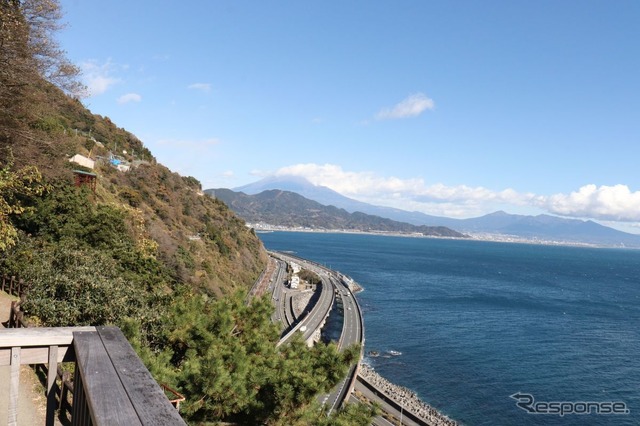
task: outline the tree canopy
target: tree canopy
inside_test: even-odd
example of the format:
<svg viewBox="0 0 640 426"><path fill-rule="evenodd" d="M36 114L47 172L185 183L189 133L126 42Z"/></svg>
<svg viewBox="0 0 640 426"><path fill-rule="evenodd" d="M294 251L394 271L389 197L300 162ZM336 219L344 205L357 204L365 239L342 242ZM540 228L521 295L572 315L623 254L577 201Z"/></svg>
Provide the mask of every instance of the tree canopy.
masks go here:
<svg viewBox="0 0 640 426"><path fill-rule="evenodd" d="M27 198L41 195L45 189L42 178L37 168L31 167L22 168L16 171L11 171L11 162L0 169L0 254L8 248L15 244L18 236L17 230L12 221L12 217L23 214L28 207L26 203Z"/></svg>
<svg viewBox="0 0 640 426"><path fill-rule="evenodd" d="M56 85L72 96L78 96L83 94L84 88L77 78L80 73L79 68L68 60L64 51L60 47L55 38L55 33L63 27L61 22L62 14L58 0L0 0L0 71L0 88L15 87L34 83L34 74Z"/></svg>
<svg viewBox="0 0 640 426"><path fill-rule="evenodd" d="M78 80L80 69L68 60L65 53L60 47L55 38L55 34L61 27L61 10L58 0L0 0L0 140L28 136L25 118L34 116L33 87L47 82L56 85L66 93L76 97L83 96L86 89Z"/></svg>
<svg viewBox="0 0 640 426"><path fill-rule="evenodd" d="M202 422L225 420L246 424L290 425L295 424L322 424L327 419L323 409L315 399L318 394L330 391L346 374L348 369L359 357L360 347L354 346L340 352L335 344L319 343L309 349L298 334L289 345L275 348L279 337L278 329L270 320L273 307L268 297L260 298L247 305L244 301L244 293L240 292L213 302L202 296L186 294L174 301L172 313L168 316L166 354L172 358L171 368L156 372L191 397L182 408L191 420ZM333 418L346 415L339 411ZM367 410L364 419L372 413ZM349 415L359 417L350 410Z"/></svg>

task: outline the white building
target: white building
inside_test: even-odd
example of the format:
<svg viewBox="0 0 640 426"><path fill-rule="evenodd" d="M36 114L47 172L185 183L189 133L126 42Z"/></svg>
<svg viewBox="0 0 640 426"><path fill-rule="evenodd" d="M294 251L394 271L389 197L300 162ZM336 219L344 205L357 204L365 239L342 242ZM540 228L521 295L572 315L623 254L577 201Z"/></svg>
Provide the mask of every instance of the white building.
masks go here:
<svg viewBox="0 0 640 426"><path fill-rule="evenodd" d="M95 161L91 159L80 154L75 155L69 159L69 162L73 162L82 166L90 169L94 169L95 165Z"/></svg>
<svg viewBox="0 0 640 426"><path fill-rule="evenodd" d="M297 275L293 275L290 282L290 288L292 289L296 289L299 287L300 279Z"/></svg>

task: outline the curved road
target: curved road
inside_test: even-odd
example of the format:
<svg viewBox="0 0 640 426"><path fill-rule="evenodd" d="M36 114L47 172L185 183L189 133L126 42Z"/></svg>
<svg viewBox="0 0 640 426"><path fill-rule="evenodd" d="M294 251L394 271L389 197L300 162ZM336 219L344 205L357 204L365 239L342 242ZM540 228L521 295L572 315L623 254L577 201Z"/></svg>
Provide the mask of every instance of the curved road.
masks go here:
<svg viewBox="0 0 640 426"><path fill-rule="evenodd" d="M277 277L273 291L273 300L276 307L276 311L273 316L273 320L284 323L286 329L291 326L287 318L286 311L290 306L285 302L288 298L287 292L284 288L285 273L286 269L285 262L295 262L305 269L311 270L320 276L322 283L320 296L311 311L296 324L292 330L298 330L304 327L303 338L307 341L322 326L332 307L336 298L340 298L343 309L343 328L338 344L340 351L350 345L364 342L361 313L354 296L348 287L344 285L336 272L313 262L283 253L269 253L278 260ZM319 399L321 403L325 404L329 413L338 407L348 396L347 394L355 378L357 364L350 368L347 375L329 394L321 395ZM289 337L295 333L290 331L278 344L285 343Z"/></svg>
<svg viewBox="0 0 640 426"><path fill-rule="evenodd" d="M287 305L285 301L289 296L284 288L286 276L286 262L295 262L303 268L310 270L319 275L323 283L320 297L308 314L302 314L296 325L287 324L285 329L291 329L285 337L292 335L303 326L307 327L303 333L305 340L310 338L317 329L322 326L337 297L343 308L343 328L338 344L339 351L355 343L364 344L364 334L361 310L354 295L342 279L341 274L316 263L288 254L278 252L269 254L278 261L278 266L273 274L277 276L273 289L273 299L276 309L272 317L274 321L287 322L285 312ZM328 394L321 395L317 398L325 407L328 414L339 407L345 401L360 402L352 392L354 389L367 400L379 402L384 412L398 420L402 419L402 425L408 425L429 424L421 420L415 421L407 414L407 410L399 410L390 404L376 392L372 392L357 377L359 362L350 368L346 377ZM386 426L394 424L380 414L371 423L376 426ZM282 338L278 345L287 340ZM360 361L362 357L362 350L360 356Z"/></svg>

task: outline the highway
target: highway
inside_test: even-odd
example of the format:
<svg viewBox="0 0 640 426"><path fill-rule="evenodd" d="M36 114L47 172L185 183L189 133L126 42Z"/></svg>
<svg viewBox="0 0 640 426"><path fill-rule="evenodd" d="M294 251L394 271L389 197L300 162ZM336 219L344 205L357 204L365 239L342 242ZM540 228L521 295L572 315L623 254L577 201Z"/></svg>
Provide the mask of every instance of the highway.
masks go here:
<svg viewBox="0 0 640 426"><path fill-rule="evenodd" d="M354 296L349 289L340 282L336 277L331 277L332 281L342 300L343 312L344 317L343 328L341 337L338 343L339 348L342 349L356 343L362 343L364 340L363 332L361 324L360 312Z"/></svg>
<svg viewBox="0 0 640 426"><path fill-rule="evenodd" d="M283 324L284 333L278 345L284 344L293 335L299 330L304 330L302 334L305 341L309 341L313 336L322 327L334 304L338 298L337 306L343 306L343 325L341 335L337 343L340 350L356 343L364 343L364 334L360 309L354 296L348 287L343 284L337 273L316 263L287 254L278 252L269 254L278 261L275 276L272 299L276 308L272 320ZM310 311L301 315L299 319L292 318L291 295L295 290L289 290L285 288L286 272L286 263L295 262L302 267L316 273L321 278L322 283L319 287L320 295ZM357 365L353 365L347 375L330 393L319 396L319 401L326 406L328 413L339 407L348 396L355 382L357 371Z"/></svg>
<svg viewBox="0 0 640 426"><path fill-rule="evenodd" d="M322 280L322 295L313 310L302 322L307 328L304 333L304 338L307 339L320 327L334 302L334 296L340 298L340 304L343 308L343 326L340 338L337 343L340 350L354 344L364 342L361 313L354 296L350 290L344 285L336 272L320 265L297 257L276 253L281 260L298 263L302 268L310 270L319 275ZM346 376L329 394L320 395L319 399L321 403L325 404L329 413L338 407L347 396L355 380L356 369L354 365ZM330 301L324 293L331 293L332 297Z"/></svg>
<svg viewBox="0 0 640 426"><path fill-rule="evenodd" d="M283 324L286 328L291 324L286 324L283 315L284 311L283 307L285 302L284 299L284 284L286 277L286 263L280 260L276 259L277 265L276 269L274 272L275 278L272 278L272 284L273 288L270 286L269 290L272 291L272 300L276 308L272 316L272 322Z"/></svg>
<svg viewBox="0 0 640 426"><path fill-rule="evenodd" d="M341 336L338 342L338 348L341 350L353 344L363 343L364 339L360 311L354 296L351 292L332 272L331 279L342 301L343 311L343 327ZM348 397L347 393L350 391L351 383L355 380L356 366L353 366L349 371L346 377L328 394L323 395L319 398L321 402L327 405L329 414L333 410L339 407L342 402Z"/></svg>
<svg viewBox="0 0 640 426"><path fill-rule="evenodd" d="M353 293L343 280L350 281L348 278L319 264L291 255L279 252L269 252L271 256L278 261L273 275L272 284L269 288L276 308L271 320L283 324L283 334L278 346L284 343L301 329L306 342L312 342L314 333L319 332L333 307L341 308L343 320L341 335L337 343L339 351L359 342L364 348L364 326L361 310ZM324 405L328 415L345 401L357 402L354 391L366 399L379 402L386 416L402 419L402 425L425 425L429 423L408 412L406 408L391 400L386 400L376 388L370 389L358 378L359 362L350 368L345 378L329 393L318 396L319 402ZM322 285L318 285L319 294L315 303L311 303L299 318L293 318L291 303L292 295L299 290L286 289L285 284L287 277L287 263L296 263L303 268L314 272L322 279ZM372 424L378 426L386 426L392 424L389 419L377 415ZM359 359L362 360L362 348Z"/></svg>
<svg viewBox="0 0 640 426"><path fill-rule="evenodd" d="M335 295L330 281L323 279L323 284L319 286L320 291L320 295L312 310L300 316L300 320L296 322L291 330L301 330L305 341L309 341L315 332L321 328L329 313L333 304ZM289 333L280 340L279 345L284 344L294 333ZM291 309L289 304L285 309Z"/></svg>

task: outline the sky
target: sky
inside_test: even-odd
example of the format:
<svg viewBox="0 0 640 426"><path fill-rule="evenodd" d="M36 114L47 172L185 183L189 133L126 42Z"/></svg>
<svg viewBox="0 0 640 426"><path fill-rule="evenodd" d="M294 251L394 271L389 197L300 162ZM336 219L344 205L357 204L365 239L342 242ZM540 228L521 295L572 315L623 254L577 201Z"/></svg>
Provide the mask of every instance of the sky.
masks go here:
<svg viewBox="0 0 640 426"><path fill-rule="evenodd" d="M266 1L60 0L67 25L57 39L72 61L80 66L91 95L82 101L96 114L105 116L139 137L162 164L179 173L199 178L204 188L236 188L271 175L294 174L358 200L442 216L469 218L501 210L516 214L546 214L589 220L640 234L640 1L522 1Z"/></svg>

